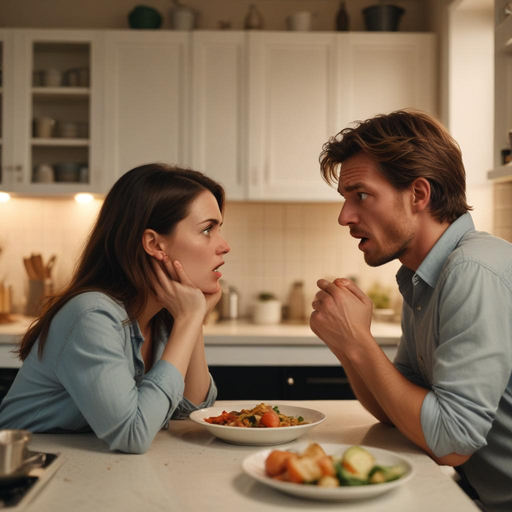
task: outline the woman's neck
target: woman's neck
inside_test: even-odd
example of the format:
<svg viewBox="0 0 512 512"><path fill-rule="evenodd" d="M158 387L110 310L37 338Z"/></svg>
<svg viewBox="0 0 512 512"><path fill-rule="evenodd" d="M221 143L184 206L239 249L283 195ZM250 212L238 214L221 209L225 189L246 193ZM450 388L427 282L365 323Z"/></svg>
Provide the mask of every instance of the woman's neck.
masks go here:
<svg viewBox="0 0 512 512"><path fill-rule="evenodd" d="M149 295L146 305L141 315L138 316L137 319L140 329L143 335L146 335L149 328L151 319L160 311L163 309L161 304L153 295Z"/></svg>

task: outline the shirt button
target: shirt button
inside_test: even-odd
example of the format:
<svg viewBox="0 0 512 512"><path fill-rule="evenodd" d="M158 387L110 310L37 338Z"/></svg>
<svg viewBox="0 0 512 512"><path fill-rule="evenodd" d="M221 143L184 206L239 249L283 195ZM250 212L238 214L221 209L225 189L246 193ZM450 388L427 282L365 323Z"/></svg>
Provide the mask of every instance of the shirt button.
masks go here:
<svg viewBox="0 0 512 512"><path fill-rule="evenodd" d="M417 307L416 305L416 310L419 311L421 311L422 308L419 304Z"/></svg>
<svg viewBox="0 0 512 512"><path fill-rule="evenodd" d="M418 356L418 359L420 363L423 363L423 358L420 354L420 356Z"/></svg>

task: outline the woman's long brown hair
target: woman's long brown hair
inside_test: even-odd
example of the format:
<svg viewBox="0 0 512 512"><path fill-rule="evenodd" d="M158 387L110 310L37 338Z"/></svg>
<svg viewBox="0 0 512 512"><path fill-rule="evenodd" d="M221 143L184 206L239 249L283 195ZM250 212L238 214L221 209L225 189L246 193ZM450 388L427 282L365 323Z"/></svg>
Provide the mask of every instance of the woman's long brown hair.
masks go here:
<svg viewBox="0 0 512 512"><path fill-rule="evenodd" d="M30 327L24 336L16 353L24 361L38 340L38 354L41 358L52 320L60 309L71 299L79 294L92 291L102 292L124 305L128 314L127 321L132 321L143 312L151 287L150 276L153 271L150 260L142 245L143 232L147 229L151 229L162 235L170 235L177 224L187 216L192 204L199 194L206 190L210 191L216 199L222 213L224 208L224 191L222 186L199 172L157 163L136 167L123 175L114 185L106 197L69 284L60 292L49 297L46 302L42 314ZM163 323L170 331L173 323L172 316L164 308L155 318L154 329Z"/></svg>

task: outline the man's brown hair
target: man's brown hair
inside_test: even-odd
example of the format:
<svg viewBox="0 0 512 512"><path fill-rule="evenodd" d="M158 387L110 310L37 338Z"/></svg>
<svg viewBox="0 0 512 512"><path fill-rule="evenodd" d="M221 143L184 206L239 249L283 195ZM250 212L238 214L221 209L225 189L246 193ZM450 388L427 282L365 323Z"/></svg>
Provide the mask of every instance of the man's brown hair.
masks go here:
<svg viewBox="0 0 512 512"><path fill-rule="evenodd" d="M361 151L377 161L380 170L389 182L398 190L403 190L409 187L415 179L422 177L427 179L431 186L430 210L435 219L440 222L452 222L472 208L466 203L466 175L459 146L440 122L427 113L413 110L399 110L386 115L379 115L343 130L324 144L320 159L321 172L325 181L332 185L339 180L339 169L345 160Z"/></svg>

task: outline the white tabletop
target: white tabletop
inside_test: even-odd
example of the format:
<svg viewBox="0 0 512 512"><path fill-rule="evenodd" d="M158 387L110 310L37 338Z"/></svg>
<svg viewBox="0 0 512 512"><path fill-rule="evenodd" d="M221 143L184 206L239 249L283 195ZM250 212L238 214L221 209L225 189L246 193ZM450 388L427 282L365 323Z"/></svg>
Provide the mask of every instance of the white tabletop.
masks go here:
<svg viewBox="0 0 512 512"><path fill-rule="evenodd" d="M479 510L450 477L426 455L405 438L397 429L380 424L355 401L303 401L288 403L316 409L326 414L327 420L299 440L323 443L358 444L388 449L408 456L415 466L416 474L410 482L389 493L370 500L358 502L326 503L303 500L283 494L256 482L242 472L241 463L245 457L261 449L257 447L229 445L211 436L205 429L189 420L171 422L170 431L160 431L149 450L145 455L129 455L109 451L106 445L92 435L34 435L30 449L52 452L59 451L68 459L27 510L32 511L71 512L110 511L178 511L182 512L211 511L231 511L256 512L292 510L322 511L335 510L366 512L455 512ZM216 402L221 407L236 409L237 402Z"/></svg>

